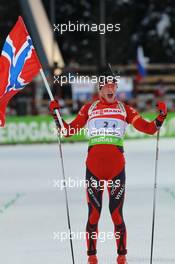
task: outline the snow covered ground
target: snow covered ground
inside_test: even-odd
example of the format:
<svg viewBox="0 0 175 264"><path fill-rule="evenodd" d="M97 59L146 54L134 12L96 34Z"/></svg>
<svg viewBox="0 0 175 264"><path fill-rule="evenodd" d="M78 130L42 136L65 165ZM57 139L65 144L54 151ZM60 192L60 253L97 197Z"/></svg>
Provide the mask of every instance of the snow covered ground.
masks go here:
<svg viewBox="0 0 175 264"><path fill-rule="evenodd" d="M64 193L58 186L58 181L61 177L58 146L54 145L0 146L0 263L5 264L54 264L58 263L71 264L71 257L69 240L60 241L61 236L65 238L67 230L67 226ZM128 263L149 263L151 234L153 190L155 157L155 140L150 140L126 141L125 148L127 163L127 189L124 212L126 224L128 229ZM158 172L158 185L154 251L154 263L175 263L175 252L174 248L175 232L175 175L174 171L175 161L175 139L161 139ZM113 227L109 213L107 192L104 192L103 208L99 226L101 236L98 245L99 264L114 264L116 259L115 240L109 239L103 242L107 232L113 232ZM63 149L66 175L67 179L74 179L79 185L79 180L84 179L85 171L85 162L87 147L86 143L77 143L75 144L64 144ZM72 230L76 236L80 237L80 232L84 232L87 218L87 210L85 193L83 187L68 188ZM86 255L85 240L78 238L73 240L76 264L86 263Z"/></svg>

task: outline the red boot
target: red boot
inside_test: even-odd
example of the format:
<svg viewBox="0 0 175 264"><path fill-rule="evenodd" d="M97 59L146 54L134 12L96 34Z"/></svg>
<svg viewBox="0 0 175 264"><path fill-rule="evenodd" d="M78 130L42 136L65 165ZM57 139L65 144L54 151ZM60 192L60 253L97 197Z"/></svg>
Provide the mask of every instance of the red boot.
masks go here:
<svg viewBox="0 0 175 264"><path fill-rule="evenodd" d="M119 255L117 258L117 264L127 264L126 256L124 255Z"/></svg>
<svg viewBox="0 0 175 264"><path fill-rule="evenodd" d="M88 264L98 264L98 260L96 255L92 255L88 257Z"/></svg>

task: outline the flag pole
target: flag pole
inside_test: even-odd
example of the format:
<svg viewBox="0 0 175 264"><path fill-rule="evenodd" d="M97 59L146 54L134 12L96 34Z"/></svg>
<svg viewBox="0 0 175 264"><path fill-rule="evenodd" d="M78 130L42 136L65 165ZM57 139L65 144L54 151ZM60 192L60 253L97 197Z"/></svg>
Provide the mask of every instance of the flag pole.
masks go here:
<svg viewBox="0 0 175 264"><path fill-rule="evenodd" d="M62 176L64 184L65 198L66 202L66 206L67 218L69 231L70 235L69 239L70 239L71 252L72 258L72 263L75 264L74 255L73 247L72 236L71 228L70 217L70 213L68 199L68 195L66 185L66 181L64 165L63 156L62 150L60 137L60 133L58 131L58 141L59 149L61 164L62 172ZM51 101L55 100L54 99L54 98L51 91L49 84L47 80L44 72L42 68L41 67L40 72L41 75L47 90ZM62 130L65 131L65 128L62 119L58 110L56 108L55 112L57 116L59 122Z"/></svg>

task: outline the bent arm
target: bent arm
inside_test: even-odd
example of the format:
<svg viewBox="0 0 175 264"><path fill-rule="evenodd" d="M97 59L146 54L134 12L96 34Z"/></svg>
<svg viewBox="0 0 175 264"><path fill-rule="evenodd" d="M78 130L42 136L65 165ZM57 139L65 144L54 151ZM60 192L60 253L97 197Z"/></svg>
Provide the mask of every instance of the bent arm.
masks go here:
<svg viewBox="0 0 175 264"><path fill-rule="evenodd" d="M142 118L137 111L128 105L125 104L125 109L127 114L127 118L126 119L128 123L133 125L138 131L151 135L153 135L158 129L157 125L156 120L150 121L148 121Z"/></svg>
<svg viewBox="0 0 175 264"><path fill-rule="evenodd" d="M66 132L65 137L69 137L74 135L78 133L82 127L83 128L86 124L88 119L88 110L90 106L90 104L87 104L83 106L80 110L78 114L74 120L70 123L69 124L63 120L64 125L66 129Z"/></svg>
<svg viewBox="0 0 175 264"><path fill-rule="evenodd" d="M150 121L152 122L147 121L140 116L138 116L138 118L132 123L135 129L136 128L138 131L151 135L156 134L154 133L158 130L156 125L155 121Z"/></svg>

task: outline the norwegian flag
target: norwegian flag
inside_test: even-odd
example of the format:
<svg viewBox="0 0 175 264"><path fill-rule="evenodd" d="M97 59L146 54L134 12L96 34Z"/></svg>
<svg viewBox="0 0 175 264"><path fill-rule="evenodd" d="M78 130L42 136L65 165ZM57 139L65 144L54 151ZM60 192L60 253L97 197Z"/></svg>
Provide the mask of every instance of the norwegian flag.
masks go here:
<svg viewBox="0 0 175 264"><path fill-rule="evenodd" d="M38 74L40 69L41 69L41 65L38 58L31 39L23 21L22 17L19 17L15 25L9 34L4 44L0 58L0 126L5 126L5 113L7 105L10 99L28 84L32 81L34 77Z"/></svg>

